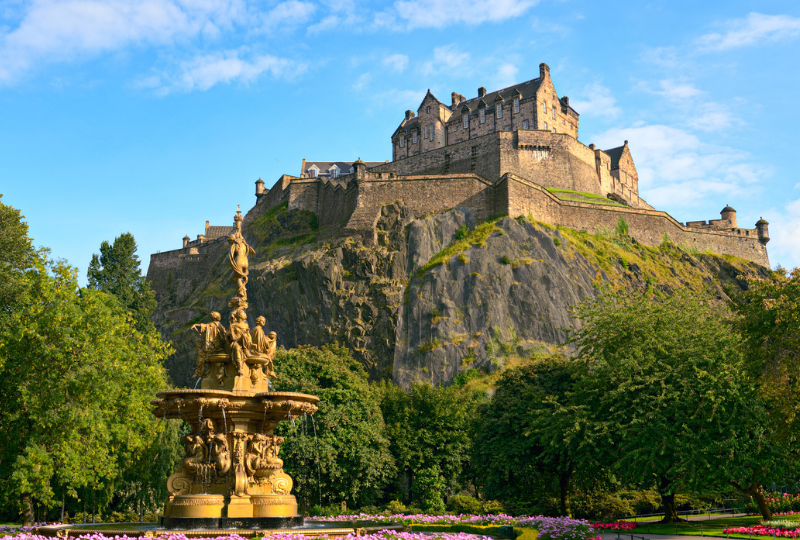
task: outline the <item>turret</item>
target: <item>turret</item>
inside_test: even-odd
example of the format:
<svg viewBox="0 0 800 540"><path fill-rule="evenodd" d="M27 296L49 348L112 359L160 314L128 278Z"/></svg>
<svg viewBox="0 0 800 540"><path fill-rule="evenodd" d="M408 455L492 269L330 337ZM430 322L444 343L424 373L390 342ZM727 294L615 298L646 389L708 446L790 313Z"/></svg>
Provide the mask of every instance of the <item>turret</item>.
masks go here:
<svg viewBox="0 0 800 540"><path fill-rule="evenodd" d="M186 234L183 238L183 246L185 249L188 245L190 241L190 237L187 235Z"/></svg>
<svg viewBox="0 0 800 540"><path fill-rule="evenodd" d="M770 241L768 227L769 223L761 217L756 223L757 234L760 242L765 245Z"/></svg>
<svg viewBox="0 0 800 540"><path fill-rule="evenodd" d="M730 228L736 228L737 226L736 214L736 210L728 205L721 210L721 219L730 223Z"/></svg>
<svg viewBox="0 0 800 540"><path fill-rule="evenodd" d="M354 175L355 180L358 181L364 180L366 176L366 166L359 156L357 161L353 163Z"/></svg>
<svg viewBox="0 0 800 540"><path fill-rule="evenodd" d="M255 193L257 197L262 194L265 193L265 185L262 179L260 178L255 182L256 186L256 191Z"/></svg>

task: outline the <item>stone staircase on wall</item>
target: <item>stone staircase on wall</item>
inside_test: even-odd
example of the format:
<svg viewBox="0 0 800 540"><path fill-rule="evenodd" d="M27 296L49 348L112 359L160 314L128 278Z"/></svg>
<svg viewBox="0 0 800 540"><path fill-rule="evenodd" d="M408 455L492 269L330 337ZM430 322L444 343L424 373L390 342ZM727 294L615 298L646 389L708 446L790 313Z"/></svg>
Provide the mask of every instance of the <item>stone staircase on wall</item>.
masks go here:
<svg viewBox="0 0 800 540"><path fill-rule="evenodd" d="M376 233L375 228L380 217L381 210L381 206L365 206L363 207L357 207L351 215L343 229L343 233L350 235L356 235L364 237L365 240L370 240L375 241L376 237Z"/></svg>

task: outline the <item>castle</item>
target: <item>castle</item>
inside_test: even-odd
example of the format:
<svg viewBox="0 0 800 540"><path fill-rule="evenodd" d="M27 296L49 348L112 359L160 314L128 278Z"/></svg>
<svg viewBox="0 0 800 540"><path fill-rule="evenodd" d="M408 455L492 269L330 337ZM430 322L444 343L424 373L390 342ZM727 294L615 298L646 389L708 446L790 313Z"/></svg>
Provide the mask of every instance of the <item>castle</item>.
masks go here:
<svg viewBox="0 0 800 540"><path fill-rule="evenodd" d="M618 147L604 150L578 141L579 115L570 105L568 96L558 97L547 65L542 63L538 78L489 93L482 86L470 100L453 91L450 105L442 103L429 90L415 113L409 110L392 136L392 162L303 162L300 176L282 175L269 191L261 179L256 181L256 203L244 219L247 223L277 205L288 201L288 208L315 212L320 227L341 226L342 234L358 236L374 242L381 206L401 200L416 216L466 206L481 220L495 215L528 216L535 220L582 230L613 229L621 217L628 223L630 235L646 245L659 245L666 237L693 250L727 254L769 266L766 244L769 240L768 223L761 218L752 229L738 228L735 210L726 204L720 219L681 223L665 212L656 210L639 197L638 176L628 141ZM227 227L212 227L206 221L206 233L193 241L186 236L178 255L191 258L200 244L227 234ZM171 255L154 254L152 265Z"/></svg>

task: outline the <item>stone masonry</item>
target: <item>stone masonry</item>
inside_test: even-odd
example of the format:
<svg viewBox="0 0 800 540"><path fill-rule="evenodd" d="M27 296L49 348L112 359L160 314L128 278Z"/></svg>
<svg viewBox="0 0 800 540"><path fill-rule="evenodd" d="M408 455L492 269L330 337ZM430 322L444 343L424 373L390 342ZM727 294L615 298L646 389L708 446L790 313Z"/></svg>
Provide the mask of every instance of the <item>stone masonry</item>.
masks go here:
<svg viewBox="0 0 800 540"><path fill-rule="evenodd" d="M667 213L656 210L639 197L639 178L628 141L615 148L603 150L578 141L578 113L572 109L566 96L558 98L546 64L541 64L539 78L489 93L482 87L471 100L453 91L450 105L443 104L428 91L416 113L410 110L392 135L392 162L324 162L320 170L337 165L335 174L307 174L310 166L304 161L301 176L282 175L269 191L261 179L256 182L256 203L244 219L249 222L280 203L288 202L288 208L315 212L320 227L338 227L342 235L360 236L368 242L375 241L381 207L401 200L417 217L465 206L480 220L496 215L525 216L544 222L583 230L612 229L621 217L627 221L632 236L646 245L659 245L665 237L691 248L735 256L769 266L766 244L769 240L768 223L762 218L752 230L737 227L736 211L726 204L720 219L680 223ZM206 233L193 242L185 236L182 250L152 255L151 264L168 265L178 258L197 256L200 245L226 235L225 227L213 227L206 223Z"/></svg>

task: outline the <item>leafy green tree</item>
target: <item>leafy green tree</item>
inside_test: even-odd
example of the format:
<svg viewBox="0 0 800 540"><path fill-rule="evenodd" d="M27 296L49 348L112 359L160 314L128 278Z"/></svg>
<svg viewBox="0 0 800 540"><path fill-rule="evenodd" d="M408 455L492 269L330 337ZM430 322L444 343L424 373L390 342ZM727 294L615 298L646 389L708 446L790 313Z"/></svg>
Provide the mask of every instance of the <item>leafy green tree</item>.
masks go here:
<svg viewBox="0 0 800 540"><path fill-rule="evenodd" d="M295 479L295 492L305 509L316 503L323 504L345 501L351 507L373 504L393 477L395 469L379 404L379 395L369 384L366 372L345 347L333 344L320 347L303 347L289 350L279 349L276 355L275 364L278 376L274 383L277 390L302 392L318 396L320 400L318 412L312 418L303 416L281 424L275 433L286 438L280 454L285 463L285 470Z"/></svg>
<svg viewBox="0 0 800 540"><path fill-rule="evenodd" d="M479 411L475 438L474 465L479 471L485 496L495 499L533 501L556 485L558 490L561 515L569 515L571 483L576 472L575 450L579 440L572 431L575 421L570 405L571 393L576 382L580 378L584 364L571 361L562 355L557 354L509 369L503 373L497 383L494 395ZM599 476L599 468L591 467L591 476Z"/></svg>
<svg viewBox="0 0 800 540"><path fill-rule="evenodd" d="M432 465L431 467L425 468L418 471L414 487L414 499L420 502L421 507L426 513L433 514L443 514L446 510L442 495L446 488L446 484L442 476L441 471L437 465Z"/></svg>
<svg viewBox="0 0 800 540"><path fill-rule="evenodd" d="M459 490L465 481L464 477L469 468L472 449L471 427L478 405L483 401L485 394L471 390L452 387L431 386L427 383L415 383L408 392L389 382L380 384L382 395L381 406L391 444L391 450L406 486L414 493L413 483L419 471L436 467L440 470L448 492L452 493Z"/></svg>
<svg viewBox="0 0 800 540"><path fill-rule="evenodd" d="M731 307L740 316L735 322L743 338L746 369L750 377L757 381L761 392L769 402L774 411L781 439L787 442L793 440L800 427L800 399L798 395L800 388L800 344L800 269L796 268L789 273L784 270L775 271L768 279L749 278L747 289L735 295Z"/></svg>
<svg viewBox="0 0 800 540"><path fill-rule="evenodd" d="M2 204L2 195L0 195L0 317L8 313L14 304L20 301L26 287L25 272L34 267L39 257L28 235L28 226L19 210Z"/></svg>
<svg viewBox="0 0 800 540"><path fill-rule="evenodd" d="M744 372L738 333L730 331L730 313L723 307L714 306L705 298L679 293L662 300L647 296L601 294L597 301L584 304L578 313L584 324L575 336L579 361L585 362L588 375L577 382L573 395L573 405L585 434L580 454L609 464L623 482L644 485L654 481L666 510L665 521L678 521L675 505L675 493L690 488L700 491L713 485L745 485L760 484L785 472L790 460L785 449L773 442L773 434L766 408ZM761 506L766 518L770 513Z"/></svg>
<svg viewBox="0 0 800 540"><path fill-rule="evenodd" d="M124 233L115 239L113 245L104 240L100 247L100 255L93 254L87 273L88 287L108 293L117 298L124 310L131 312L135 321L136 327L140 332L147 332L155 328L150 318L156 307L155 292L150 289L150 284L141 273L139 257L135 254L138 249L133 235L129 233Z"/></svg>
<svg viewBox="0 0 800 540"><path fill-rule="evenodd" d="M0 349L5 366L0 378L0 491L8 507L17 507L22 511L25 522L31 522L34 500L46 506L53 505L56 489L76 498L94 486L109 486L148 444L155 433L149 402L156 392L166 387L166 373L160 361L170 352L155 330L145 333L138 332L113 297L100 291L78 288L75 270L61 263L41 262L25 273L27 296L8 315L0 330Z"/></svg>

